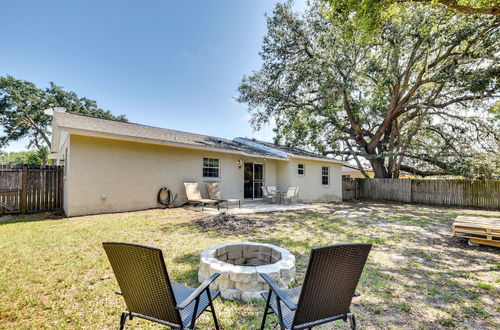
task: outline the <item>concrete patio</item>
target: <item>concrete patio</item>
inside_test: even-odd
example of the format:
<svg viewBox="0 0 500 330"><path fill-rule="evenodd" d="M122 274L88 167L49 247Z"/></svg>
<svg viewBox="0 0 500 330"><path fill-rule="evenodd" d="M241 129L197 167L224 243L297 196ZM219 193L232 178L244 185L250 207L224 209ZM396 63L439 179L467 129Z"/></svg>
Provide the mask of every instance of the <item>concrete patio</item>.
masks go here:
<svg viewBox="0 0 500 330"><path fill-rule="evenodd" d="M284 204L268 204L261 201L242 201L241 210L237 204L231 203L229 205L229 209L226 209L225 203L222 203L218 211L216 207L210 206L205 206L204 212L210 214L214 214L226 212L228 214L243 214L264 213L275 212L292 211L306 209L318 209L322 207L317 204L306 203ZM201 212L201 207L194 207L195 209L199 209Z"/></svg>

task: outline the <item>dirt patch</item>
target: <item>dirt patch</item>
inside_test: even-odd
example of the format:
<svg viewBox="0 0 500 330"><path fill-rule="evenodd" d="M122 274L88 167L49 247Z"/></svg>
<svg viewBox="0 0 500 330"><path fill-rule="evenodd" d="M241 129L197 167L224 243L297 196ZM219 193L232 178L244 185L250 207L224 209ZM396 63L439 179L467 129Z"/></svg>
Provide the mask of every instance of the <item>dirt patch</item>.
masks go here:
<svg viewBox="0 0 500 330"><path fill-rule="evenodd" d="M226 232L246 231L267 226L270 221L265 219L259 218L253 218L233 215L229 215L224 213L218 214L205 217L194 220L194 223L202 229L205 230L214 230Z"/></svg>

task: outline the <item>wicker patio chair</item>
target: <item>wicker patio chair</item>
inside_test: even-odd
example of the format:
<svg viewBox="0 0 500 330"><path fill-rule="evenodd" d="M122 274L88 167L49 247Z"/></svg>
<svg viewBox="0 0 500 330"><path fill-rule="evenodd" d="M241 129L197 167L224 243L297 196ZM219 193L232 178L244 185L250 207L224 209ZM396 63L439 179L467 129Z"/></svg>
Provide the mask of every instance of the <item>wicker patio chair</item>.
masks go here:
<svg viewBox="0 0 500 330"><path fill-rule="evenodd" d="M271 195L269 192L267 187L261 187L262 192L262 196L264 200L268 203L273 203L277 201L277 196L275 195Z"/></svg>
<svg viewBox="0 0 500 330"><path fill-rule="evenodd" d="M239 208L241 208L241 200L239 199L226 199L222 197L222 193L221 192L219 183L215 182L207 182L206 184L210 199L217 200L220 202L225 202L226 204L226 209L228 209L228 204L231 202L238 203Z"/></svg>
<svg viewBox="0 0 500 330"><path fill-rule="evenodd" d="M281 290L267 274L259 274L269 285L269 291L261 294L266 301L266 305L262 322L261 329L264 329L267 315L274 313L278 317L281 329L304 329L341 319L349 322L352 329L356 328L355 315L349 311L352 298L359 295L355 290L372 244L344 244L312 249L303 285L297 288Z"/></svg>
<svg viewBox="0 0 500 330"><path fill-rule="evenodd" d="M124 328L127 318L138 317L177 329L193 329L196 320L209 306L217 330L219 328L212 300L219 296L219 291L210 290L209 285L221 274L215 273L196 289L176 283L171 283L165 266L163 255L160 249L135 244L115 242L103 242L103 246L107 255L121 291L116 293L123 295L127 308L122 314L120 320L120 329Z"/></svg>
<svg viewBox="0 0 500 330"><path fill-rule="evenodd" d="M204 210L204 206L208 204L213 204L217 205L217 208L219 211L220 207L220 201L219 201L215 199L204 199L202 198L198 183L196 182L184 182L184 185L187 198L189 204L201 205L202 209L202 211Z"/></svg>

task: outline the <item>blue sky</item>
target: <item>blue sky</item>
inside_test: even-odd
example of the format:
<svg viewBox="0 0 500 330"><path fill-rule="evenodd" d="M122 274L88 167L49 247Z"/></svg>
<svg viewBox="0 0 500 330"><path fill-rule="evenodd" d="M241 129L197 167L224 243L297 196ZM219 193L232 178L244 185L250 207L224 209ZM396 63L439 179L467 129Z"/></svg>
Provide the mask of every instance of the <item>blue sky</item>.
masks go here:
<svg viewBox="0 0 500 330"><path fill-rule="evenodd" d="M165 0L137 1L98 1L92 0L70 1L64 0L0 1L0 29L2 37L0 56L0 75L9 75L34 82L40 87L45 87L52 81L80 95L96 100L101 107L117 114L124 114L132 122L229 138L245 136L271 140L273 131L269 127L254 133L248 122L249 115L244 104L235 103L233 99L242 76L260 68L259 53L266 30L265 12L271 13L276 1L266 0L169 1ZM5 151L23 150L27 142L20 141L8 146ZM295 0L296 10L303 10L306 0Z"/></svg>

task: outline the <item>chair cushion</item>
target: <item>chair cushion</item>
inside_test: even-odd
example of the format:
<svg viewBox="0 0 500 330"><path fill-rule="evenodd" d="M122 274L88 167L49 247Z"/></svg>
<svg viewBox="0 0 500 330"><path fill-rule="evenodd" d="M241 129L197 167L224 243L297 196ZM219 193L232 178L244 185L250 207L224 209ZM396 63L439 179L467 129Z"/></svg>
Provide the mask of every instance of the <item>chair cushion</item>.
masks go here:
<svg viewBox="0 0 500 330"><path fill-rule="evenodd" d="M179 304L191 295L196 289L177 283L173 283L172 287L177 304ZM194 309L195 301L193 301L184 309L180 311L181 318L184 326L188 326L192 322L192 318ZM205 310L209 305L208 295L204 291L200 297L199 305L198 305L196 318L198 318ZM212 301L219 295L219 291L214 290L210 290Z"/></svg>
<svg viewBox="0 0 500 330"><path fill-rule="evenodd" d="M202 199L198 184L197 182L184 182L185 189L186 195L188 200L198 200Z"/></svg>
<svg viewBox="0 0 500 330"><path fill-rule="evenodd" d="M222 196L220 189L219 183L215 182L207 182L206 184L210 200L211 199L221 200L223 199Z"/></svg>

